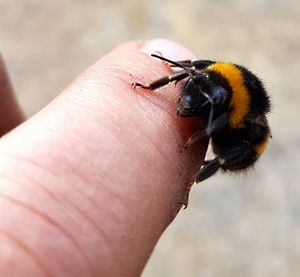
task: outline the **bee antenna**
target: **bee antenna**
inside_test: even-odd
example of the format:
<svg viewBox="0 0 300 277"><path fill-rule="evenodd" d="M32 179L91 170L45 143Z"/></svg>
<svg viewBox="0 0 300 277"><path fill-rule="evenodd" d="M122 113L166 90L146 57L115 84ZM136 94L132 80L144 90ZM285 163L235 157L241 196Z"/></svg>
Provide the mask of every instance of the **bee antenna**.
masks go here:
<svg viewBox="0 0 300 277"><path fill-rule="evenodd" d="M167 62L176 66L177 67L181 68L185 70L191 74L193 72L188 68L187 68L180 64L174 61L168 59L162 56L155 54L151 54L151 56Z"/></svg>

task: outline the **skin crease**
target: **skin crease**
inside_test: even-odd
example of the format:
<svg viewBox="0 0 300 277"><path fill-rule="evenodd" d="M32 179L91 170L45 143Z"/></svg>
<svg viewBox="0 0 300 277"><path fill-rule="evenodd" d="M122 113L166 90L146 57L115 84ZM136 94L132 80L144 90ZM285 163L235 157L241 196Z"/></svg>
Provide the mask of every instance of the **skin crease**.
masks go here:
<svg viewBox="0 0 300 277"><path fill-rule="evenodd" d="M148 82L172 73L168 67L144 53L152 53L157 49L168 58L181 59L195 58L190 52L178 45L166 40L155 40L147 43L136 41L119 46L88 69L52 102L34 116L1 138L0 143L0 236L0 276L139 276L161 234L180 210L186 187L192 174L202 164L207 144L206 140L182 152L178 150L201 124L200 120L182 119L175 116L175 104L180 91L180 84L172 84L151 93L130 86L133 81ZM0 125L3 134L21 122L21 114L15 101L10 101L1 111ZM1 93L13 99L1 64ZM11 115L5 116L9 110Z"/></svg>

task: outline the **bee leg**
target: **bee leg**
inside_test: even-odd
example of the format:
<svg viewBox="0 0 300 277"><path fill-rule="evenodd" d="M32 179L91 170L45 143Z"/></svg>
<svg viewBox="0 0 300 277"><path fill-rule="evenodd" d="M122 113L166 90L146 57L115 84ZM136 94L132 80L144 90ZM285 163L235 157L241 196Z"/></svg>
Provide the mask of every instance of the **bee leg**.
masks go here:
<svg viewBox="0 0 300 277"><path fill-rule="evenodd" d="M257 159L256 154L247 142L243 145L235 148L228 152L223 155L222 159L218 158L222 169L227 170L240 170L248 167L253 164L256 160Z"/></svg>
<svg viewBox="0 0 300 277"><path fill-rule="evenodd" d="M133 88L140 87L147 90L154 90L164 86L170 83L171 82L175 81L177 82L186 78L190 75L189 74L186 70L182 70L182 71L176 73L172 75L161 78L153 82L148 85L144 85L138 82L132 83Z"/></svg>
<svg viewBox="0 0 300 277"><path fill-rule="evenodd" d="M184 145L183 148L186 149L192 145L198 142L205 137L215 133L219 131L224 128L228 121L228 113L225 113L223 114L214 120L212 121L211 126L210 132L209 133L207 128L198 130L190 137Z"/></svg>
<svg viewBox="0 0 300 277"><path fill-rule="evenodd" d="M212 61L208 60L198 60L194 61L188 60L183 60L179 61L176 61L174 62L186 68L190 68L194 67L196 69L203 69L207 67L213 63ZM170 64L170 67L176 67L176 65L174 64Z"/></svg>
<svg viewBox="0 0 300 277"><path fill-rule="evenodd" d="M198 142L202 139L207 136L207 130L205 129L201 129L199 130L198 130L190 137L189 138L183 146L183 149L186 149L192 145Z"/></svg>
<svg viewBox="0 0 300 277"><path fill-rule="evenodd" d="M193 64L191 60L182 60L178 61L175 61L175 63L176 63L182 66L182 67L189 68L193 67ZM174 64L169 64L170 67L178 67Z"/></svg>
<svg viewBox="0 0 300 277"><path fill-rule="evenodd" d="M222 155L222 157L217 157L213 160L205 161L199 171L194 177L195 182L201 182L215 174L221 167L224 171L238 170L245 169L253 164L257 158L255 153L250 147L249 143L245 142L244 144L233 148Z"/></svg>
<svg viewBox="0 0 300 277"><path fill-rule="evenodd" d="M195 174L194 179L196 183L201 182L207 179L216 173L221 166L217 158L211 160L205 161L199 171Z"/></svg>
<svg viewBox="0 0 300 277"><path fill-rule="evenodd" d="M197 61L187 60L173 61L162 56L160 52L160 55L152 54L151 55L151 56L161 60L169 64L170 67L175 67L186 68L186 69L194 67L196 69L203 69L214 63L213 61L209 60L195 60Z"/></svg>
<svg viewBox="0 0 300 277"><path fill-rule="evenodd" d="M219 156L214 159L209 161L205 161L199 171L196 175L195 180L196 182L200 182L210 177L216 173L219 168L221 168L226 171L236 170L240 170L245 168L253 164L256 159L256 156L254 152L251 148L248 143L243 143L245 144L233 148L222 155L222 157Z"/></svg>

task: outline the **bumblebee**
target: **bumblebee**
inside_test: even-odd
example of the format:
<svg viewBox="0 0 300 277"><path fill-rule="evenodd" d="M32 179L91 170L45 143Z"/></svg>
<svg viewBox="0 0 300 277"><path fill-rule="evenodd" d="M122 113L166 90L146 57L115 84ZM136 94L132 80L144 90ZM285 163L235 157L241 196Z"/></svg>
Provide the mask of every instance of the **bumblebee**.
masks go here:
<svg viewBox="0 0 300 277"><path fill-rule="evenodd" d="M194 182L200 182L205 180L213 175L220 169L224 171L240 171L251 167L264 152L271 134L268 122L266 117L270 109L270 98L265 89L260 79L254 74L243 66L231 63L206 60L195 60L173 61L154 54L152 56L166 62L172 67L179 68L177 72L172 75L161 78L147 85L136 83L132 85L148 90L154 90L164 86L172 82L176 82L186 79L177 103L176 114L181 117L203 117L207 119L206 129L196 131L189 139L185 145L187 147L197 142L206 136L210 138L210 143L216 158L209 160L205 160L199 171L194 175Z"/></svg>

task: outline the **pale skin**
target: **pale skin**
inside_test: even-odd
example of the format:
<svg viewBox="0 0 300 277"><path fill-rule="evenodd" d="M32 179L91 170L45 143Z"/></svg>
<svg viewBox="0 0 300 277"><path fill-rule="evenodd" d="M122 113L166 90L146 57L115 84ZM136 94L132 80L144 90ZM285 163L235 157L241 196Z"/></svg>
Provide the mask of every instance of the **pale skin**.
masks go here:
<svg viewBox="0 0 300 277"><path fill-rule="evenodd" d="M0 131L2 136L0 145L0 276L139 276L161 234L172 221L181 208L191 176L203 161L207 142L202 141L184 151L178 150L201 125L201 121L178 118L175 114L175 104L180 91L180 82L176 87L172 84L153 92L131 87L132 82L149 82L172 73L169 67L146 54L158 50L177 60L194 58L190 52L180 46L164 40L156 40L147 44L141 41L130 42L120 46L91 66L53 101L38 113L20 125L24 119L14 97L4 69L4 62L0 61Z"/></svg>

